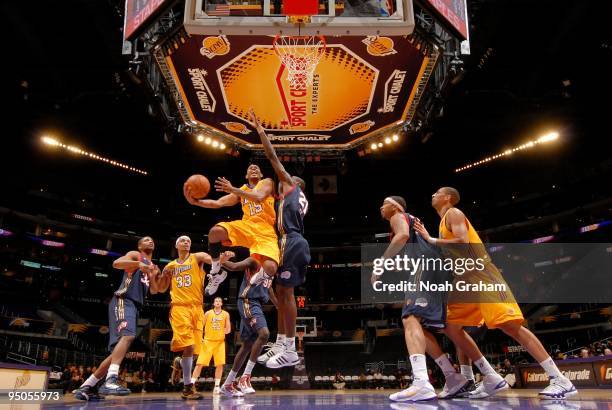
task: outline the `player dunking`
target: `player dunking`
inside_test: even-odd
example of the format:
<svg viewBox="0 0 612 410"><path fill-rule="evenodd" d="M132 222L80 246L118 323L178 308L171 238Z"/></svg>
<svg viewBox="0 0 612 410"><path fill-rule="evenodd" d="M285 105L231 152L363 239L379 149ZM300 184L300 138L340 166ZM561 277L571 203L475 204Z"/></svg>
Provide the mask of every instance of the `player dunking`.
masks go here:
<svg viewBox="0 0 612 410"><path fill-rule="evenodd" d="M507 383L495 372L472 339L464 330L463 326L475 326L483 321L490 328L498 328L518 342L539 362L550 378L550 384L538 394L541 399L563 399L577 393L576 387L559 370L536 336L521 324L525 321L523 315L509 288L504 296L507 301L501 301L482 303L449 303L446 333L456 346L462 350L476 365L484 375L483 383L468 396L475 398L486 397L509 387ZM463 244L471 254L481 257L487 262L483 274L475 270L469 273L484 283L505 283L501 273L491 261L478 234L462 211L455 207L460 198L458 190L450 187L444 187L437 190L432 196L432 205L441 219L439 227L440 238L432 238L420 222L414 226L421 236L432 244L451 249Z"/></svg>
<svg viewBox="0 0 612 410"><path fill-rule="evenodd" d="M223 267L231 271L245 271L244 276L240 287L237 304L241 320L240 325L240 336L242 345L234 360L233 367L220 390L227 396L236 397L255 393L250 381L252 371L256 363L257 358L269 337L269 331L263 311L262 305L272 298L274 305L278 305L272 288L272 279L265 280L259 285L253 284L253 276L260 270L259 255L251 256L240 262L232 262L228 260L236 255L232 252L227 251L222 254L220 261ZM242 375L236 383L235 378L248 356L249 360Z"/></svg>
<svg viewBox="0 0 612 410"><path fill-rule="evenodd" d="M169 286L171 299L170 322L173 333L171 344L171 352L182 352L181 365L184 385L181 397L186 400L197 400L203 397L195 391L195 384L191 382L191 375L194 353L198 354L201 350L204 324L203 299L203 293L205 274L203 267L204 263L208 264L212 262L210 256L205 252L190 253L191 245L191 238L183 235L176 240L175 246L178 252L178 258L172 261L165 266L158 280L159 292L165 292Z"/></svg>
<svg viewBox="0 0 612 410"><path fill-rule="evenodd" d="M442 292L426 292L418 291L407 292L402 314L406 346L409 352L414 381L407 389L393 394L389 398L394 401L422 401L437 398L450 398L457 394L469 383L463 375L457 373L447 357L440 348L435 338L427 329L439 329L444 327L446 315L446 294ZM390 222L391 232L391 241L382 258L392 258L401 252L411 257L439 257L439 251L416 235L414 229L415 218L405 212L406 201L398 195L385 198L380 209L382 217ZM429 380L426 364L426 352L434 359L443 372L446 380L443 390L438 397ZM418 271L410 278L423 282L443 284L452 276L442 270L431 269ZM381 279L377 276L372 275L372 283Z"/></svg>
<svg viewBox="0 0 612 410"><path fill-rule="evenodd" d="M189 185L184 184L184 196L190 204L206 208L217 208L233 206L241 202L243 213L242 220L218 223L210 229L208 238L209 244L209 251L212 258L212 264L208 283L206 287L206 294L211 295L216 293L219 285L227 276L226 272L220 270L219 258L222 248L222 242L230 242L232 246L239 246L248 248L253 255L259 255L262 260L262 266L252 279L259 284L264 280L271 280L277 272L279 256L279 251L276 234L274 229L275 215L273 194L274 190L273 181L268 178L262 179L263 175L258 165L252 164L247 167L246 178L249 182L240 188L233 187L231 183L225 178L218 178L215 182L216 189L227 194L216 200L193 198Z"/></svg>
<svg viewBox="0 0 612 410"><path fill-rule="evenodd" d="M266 155L272 166L279 180L279 199L276 203L276 229L278 236L280 252L279 271L276 281L276 296L278 300L277 310L278 316L278 330L276 343L269 351L259 357L257 361L271 368L277 368L295 365L299 363L299 358L295 348L295 335L297 308L294 293L294 287L304 284L307 266L311 259L309 244L303 236L304 230L303 219L308 210L308 202L304 194L305 184L303 180L288 173L278 158L270 141L252 109L250 113L251 120L259 135Z"/></svg>
<svg viewBox="0 0 612 410"><path fill-rule="evenodd" d="M223 368L226 362L225 345L225 337L231 330L231 325L229 313L222 309L223 302L221 297L215 297L213 308L206 312L204 316L204 340L202 344L202 348L197 360L197 364L193 372L191 383L195 384L200 375L202 368L209 365L211 358L214 359L215 373L213 395L221 394L220 387L220 382L223 372Z"/></svg>
<svg viewBox="0 0 612 410"><path fill-rule="evenodd" d="M155 245L152 237L146 236L138 240L138 251L130 251L113 262L113 268L124 270L124 274L119 288L115 293L109 305L109 327L110 333L109 348L112 352L99 366L96 371L81 385L75 394L75 398L81 400L97 400L101 399L96 390L96 385L106 374L106 380L99 390L101 395L124 395L131 394L130 390L120 385L118 381L118 376L120 365L136 335L138 317L138 313L143 304L147 291L153 294L157 293L157 285L153 278L160 271L151 261Z"/></svg>

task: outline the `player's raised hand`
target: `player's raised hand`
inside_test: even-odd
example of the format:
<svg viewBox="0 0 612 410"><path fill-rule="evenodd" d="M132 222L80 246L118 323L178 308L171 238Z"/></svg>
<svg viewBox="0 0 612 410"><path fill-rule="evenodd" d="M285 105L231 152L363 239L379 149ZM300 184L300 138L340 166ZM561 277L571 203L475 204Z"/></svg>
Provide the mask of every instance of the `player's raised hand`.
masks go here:
<svg viewBox="0 0 612 410"><path fill-rule="evenodd" d="M188 203L193 204L191 205L196 205L198 204L198 200L197 199L193 197L190 186L186 183L183 186L183 192L184 196Z"/></svg>
<svg viewBox="0 0 612 410"><path fill-rule="evenodd" d="M140 262L139 265L139 270L144 273L148 275L149 275L154 271L153 267L156 265L150 264L145 264L144 262Z"/></svg>
<svg viewBox="0 0 612 410"><path fill-rule="evenodd" d="M228 193L228 194L233 192L234 188L230 181L223 177L218 177L215 182L215 189L218 191Z"/></svg>
<svg viewBox="0 0 612 410"><path fill-rule="evenodd" d="M259 121L256 116L255 112L254 112L253 108L250 108L248 112L250 117L251 123L257 130L262 127Z"/></svg>

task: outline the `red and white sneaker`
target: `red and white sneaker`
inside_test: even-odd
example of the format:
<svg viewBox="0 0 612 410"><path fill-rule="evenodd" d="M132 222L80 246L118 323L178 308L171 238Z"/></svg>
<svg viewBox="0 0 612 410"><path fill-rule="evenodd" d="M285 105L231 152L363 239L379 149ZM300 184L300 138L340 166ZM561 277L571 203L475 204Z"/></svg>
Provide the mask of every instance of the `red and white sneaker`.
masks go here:
<svg viewBox="0 0 612 410"><path fill-rule="evenodd" d="M253 394L256 392L252 386L250 381L251 379L251 375L245 375L241 376L238 382L238 388L242 393L247 394Z"/></svg>
<svg viewBox="0 0 612 410"><path fill-rule="evenodd" d="M228 397L243 397L244 393L237 389L237 382L233 381L235 382L229 383L224 383L221 387L220 389L222 394L223 394Z"/></svg>

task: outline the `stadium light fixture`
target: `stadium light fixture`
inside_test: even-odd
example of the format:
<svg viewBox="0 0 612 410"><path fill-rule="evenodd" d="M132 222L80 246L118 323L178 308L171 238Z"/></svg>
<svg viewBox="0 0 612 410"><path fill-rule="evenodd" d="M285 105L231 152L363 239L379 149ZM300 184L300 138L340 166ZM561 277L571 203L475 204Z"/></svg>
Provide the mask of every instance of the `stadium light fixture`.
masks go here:
<svg viewBox="0 0 612 410"><path fill-rule="evenodd" d="M521 145L511 148L505 150L497 154L487 157L483 159L456 169L455 168L455 173L463 172L464 171L484 164L498 159L503 157L507 157L518 151L521 151L532 148L538 145L554 141L559 138L559 132L551 132L533 140L529 141Z"/></svg>
<svg viewBox="0 0 612 410"><path fill-rule="evenodd" d="M142 170L128 165L121 162L110 159L88 151L76 146L71 145L67 145L56 139L52 137L47 136L43 136L41 139L42 143L49 146L58 147L76 154L95 160L106 163L110 165L144 175L148 175L147 171Z"/></svg>

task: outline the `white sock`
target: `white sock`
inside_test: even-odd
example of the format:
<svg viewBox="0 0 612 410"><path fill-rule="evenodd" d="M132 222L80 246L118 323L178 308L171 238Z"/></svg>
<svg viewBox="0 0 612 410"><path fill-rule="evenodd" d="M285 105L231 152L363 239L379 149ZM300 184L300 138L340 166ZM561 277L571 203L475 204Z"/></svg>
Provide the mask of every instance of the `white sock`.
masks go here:
<svg viewBox="0 0 612 410"><path fill-rule="evenodd" d="M93 374L88 377L88 379L80 386L82 387L86 386L93 387L98 383L100 379L99 379Z"/></svg>
<svg viewBox="0 0 612 410"><path fill-rule="evenodd" d="M425 355L421 354L414 354L410 356L410 360L412 368L413 376L415 380L425 381L429 380L427 372L426 359Z"/></svg>
<svg viewBox="0 0 612 410"><path fill-rule="evenodd" d="M461 374L462 374L469 380L475 381L473 370L471 365L461 365Z"/></svg>
<svg viewBox="0 0 612 410"><path fill-rule="evenodd" d="M285 340L285 345L287 350L291 351L295 351L295 337L287 337Z"/></svg>
<svg viewBox="0 0 612 410"><path fill-rule="evenodd" d="M114 376L118 376L120 364L111 364L109 367L106 378L107 380L111 377Z"/></svg>
<svg viewBox="0 0 612 410"><path fill-rule="evenodd" d="M197 380L196 378L192 377L191 378L191 384L195 384Z"/></svg>
<svg viewBox="0 0 612 410"><path fill-rule="evenodd" d="M285 345L286 335L284 334L277 334L276 343L277 344L281 345L281 346Z"/></svg>
<svg viewBox="0 0 612 410"><path fill-rule="evenodd" d="M243 375L251 375L251 373L256 363L250 360L249 360L245 368Z"/></svg>
<svg viewBox="0 0 612 410"><path fill-rule="evenodd" d="M210 273L213 274L217 274L220 270L221 265L220 264L219 260L217 258L216 262L214 259L212 262Z"/></svg>
<svg viewBox="0 0 612 410"><path fill-rule="evenodd" d="M219 387L220 385L220 379L215 379L215 387Z"/></svg>
<svg viewBox="0 0 612 410"><path fill-rule="evenodd" d="M540 363L540 364L546 372L550 378L563 377L563 375L559 370L557 366L551 357L548 357L547 359L541 362Z"/></svg>
<svg viewBox="0 0 612 410"><path fill-rule="evenodd" d="M455 369L445 354L442 354L441 356L436 359L435 360L436 364L440 367L445 376L445 378L452 374L456 373Z"/></svg>
<svg viewBox="0 0 612 410"><path fill-rule="evenodd" d="M181 360L181 364L183 375L184 384L191 380L192 368L192 364L193 358L194 357L191 356L187 357L182 357Z"/></svg>
<svg viewBox="0 0 612 410"><path fill-rule="evenodd" d="M490 364L486 359L483 355L481 358L473 362L478 367L481 372L483 376L485 376L489 374L496 373L495 371Z"/></svg>
<svg viewBox="0 0 612 410"><path fill-rule="evenodd" d="M228 375L224 383L224 385L228 385L232 383L234 381L237 374L237 371L236 371L232 369Z"/></svg>

